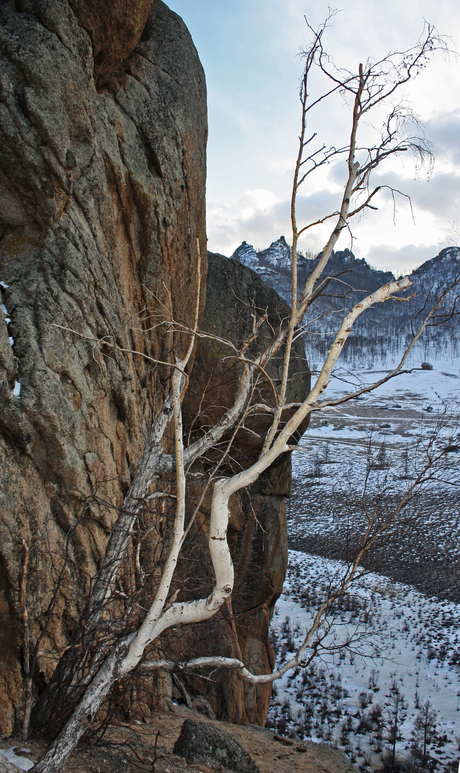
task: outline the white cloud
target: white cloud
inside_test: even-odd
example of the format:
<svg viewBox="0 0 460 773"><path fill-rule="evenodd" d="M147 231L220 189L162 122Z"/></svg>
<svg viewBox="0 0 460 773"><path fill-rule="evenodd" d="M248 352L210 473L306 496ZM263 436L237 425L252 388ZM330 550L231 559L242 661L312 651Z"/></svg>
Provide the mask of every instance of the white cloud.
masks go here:
<svg viewBox="0 0 460 773"><path fill-rule="evenodd" d="M380 176L378 182L399 188L412 197L413 209L405 197L393 197L384 191L376 202L379 211L368 213L352 223L353 242L349 232L344 232L336 248L351 247L358 258L365 258L373 265L381 269L407 272L434 256L446 245L460 240L454 228L460 205L460 176L441 174L429 182L403 179L394 174L390 176ZM229 255L245 240L257 249L265 248L282 234L291 243L290 202L288 198L280 199L273 192L265 190L248 190L235 205L209 205L208 226L209 249ZM339 198L336 192L326 189L321 189L298 198L298 227L321 218L337 209ZM300 244L300 250L316 254L322 249L335 221L332 217L323 225L307 231Z"/></svg>
<svg viewBox="0 0 460 773"><path fill-rule="evenodd" d="M241 213L240 217L243 223L249 222L261 214L269 213L276 205L279 201L278 197L272 192L267 190L255 189L246 191L240 201Z"/></svg>
<svg viewBox="0 0 460 773"><path fill-rule="evenodd" d="M297 149L300 113L297 93L301 64L297 56L299 46L307 44L309 35L302 16L306 11L313 26L319 25L327 15L328 0L319 0L306 8L304 0L253 0L250 4L239 0L231 6L211 0L168 0L189 25L204 65L209 89L208 218L209 247L229 255L243 239L262 249L283 233L290 242L289 208L290 182ZM426 123L426 137L433 142L437 160L435 175L429 184L413 181L413 167L403 158L390 166L385 180L411 194L416 218L415 225L403 201L398 201L395 227L391 201L380 200L378 213L371 213L352 227L357 238L354 248L359 258L379 253L379 260L391 263L391 255L395 256L395 269L411 255L414 266L424 261L428 250L435 252L456 226L460 201L460 90L459 61L437 58L425 68L418 79L403 88L397 97L412 102L416 112ZM453 37L452 48L460 46L460 5L454 0L435 3L430 0L373 0L344 0L326 35L325 43L338 64L355 68L360 61L412 46L423 29L423 18ZM300 220L336 208L333 193L344 178L339 166L337 172L307 188L303 199L299 200ZM309 127L322 141L342 144L349 131L349 114L338 102L313 117ZM301 249L320 250L324 236L309 233ZM344 238L340 248L349 245Z"/></svg>
<svg viewBox="0 0 460 773"><path fill-rule="evenodd" d="M208 229L209 250L229 255L243 241L253 244L256 249L263 249L283 234L291 242L290 207L290 198L280 199L272 192L264 190L250 190L245 192L240 200L234 205L208 205L207 231ZM323 189L305 196L299 196L297 209L299 227L306 223L316 220L335 210L338 203L337 195L328 190ZM301 249L316 253L321 249L328 230L327 226L307 233L301 243Z"/></svg>
<svg viewBox="0 0 460 773"><path fill-rule="evenodd" d="M386 244L377 244L372 246L364 257L370 265L381 270L389 270L394 272L397 276L409 273L415 268L438 254L444 245L437 244L425 245L426 244L419 245L409 244L398 247L389 246Z"/></svg>
<svg viewBox="0 0 460 773"><path fill-rule="evenodd" d="M447 161L449 165L454 165L458 168L460 174L460 145L459 141L460 133L460 108L445 114L438 115L425 122L426 135L433 144L433 149L436 157L440 165L444 165Z"/></svg>

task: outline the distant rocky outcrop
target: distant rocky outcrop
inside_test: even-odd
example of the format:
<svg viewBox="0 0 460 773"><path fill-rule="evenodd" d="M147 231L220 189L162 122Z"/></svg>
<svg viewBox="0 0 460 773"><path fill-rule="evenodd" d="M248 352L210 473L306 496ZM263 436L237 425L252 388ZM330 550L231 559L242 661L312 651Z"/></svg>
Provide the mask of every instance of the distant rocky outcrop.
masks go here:
<svg viewBox="0 0 460 773"><path fill-rule="evenodd" d="M331 282L325 297L339 295L343 306L343 298L357 298L360 292L371 292L394 278L390 272L379 271L370 267L364 259L357 259L349 249L333 253L323 277L340 277L354 289L354 293L342 282L336 280ZM243 242L233 253L232 258L243 264L252 268L290 304L291 298L291 249L283 235L266 249L257 252L249 243ZM306 278L318 261L318 257L306 256L300 253L298 257L298 269L299 291Z"/></svg>

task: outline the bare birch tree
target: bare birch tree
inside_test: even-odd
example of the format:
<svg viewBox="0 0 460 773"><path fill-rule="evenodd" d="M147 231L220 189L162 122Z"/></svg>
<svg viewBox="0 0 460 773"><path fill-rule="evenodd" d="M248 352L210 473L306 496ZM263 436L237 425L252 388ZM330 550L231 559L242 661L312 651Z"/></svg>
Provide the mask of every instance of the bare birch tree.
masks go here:
<svg viewBox="0 0 460 773"><path fill-rule="evenodd" d="M329 282L324 277L331 256L342 233L351 232L351 221L359 214L374 208L381 186L372 187L372 173L389 159L404 153L413 153L417 162L431 162L430 147L423 137L412 136L407 129L416 124L409 108L393 102L400 87L419 74L435 52L445 50L445 43L428 24L419 42L411 50L391 53L382 59L361 64L355 73L337 68L323 47L323 38L331 15L317 31L309 27L313 40L304 53L304 70L300 87L301 125L291 200L292 248L292 298L290 318L275 331L270 345L251 357L248 346L257 341L259 322L243 346L234 353L242 368L234 403L214 426L208 428L199 438L185 444L182 422L182 404L188 384L187 366L200 332L198 322L199 296L193 329L180 328L181 335L188 333L191 342L183 358L162 365L171 368L170 391L151 428L138 469L110 536L84 612L83 620L39 705L40 714L49 720L51 707L67 720L42 760L32 768L38 773L58 772L116 682L142 664L147 650L167 628L198 623L213 616L231 596L234 583L232 558L227 541L230 497L254 482L280 455L293 449L293 436L310 414L334 403L322 397L356 319L376 304L390 301L412 286L408 276L390 282L356 304L343 318L314 385L304 403L291 406L286 399L292 345L305 314ZM248 468L224 478L217 468L213 478L212 501L209 531L209 553L215 575L211 594L181 603L170 590L187 531L185 516L188 467L236 429L254 409L253 392L258 375L279 351L283 357L282 377L274 389L274 406L261 406L272 418L259 459ZM168 496L157 483L165 473L175 473L174 521L161 574L152 593L145 616L134 630L122 631L100 643L87 660L81 658L82 642L107 623L109 604L116 592L116 584L138 517L149 498ZM347 179L336 209L312 223L297 224L297 199L300 188L322 167L340 159L346 161ZM325 147L310 126L310 117L315 108L335 94L340 94L350 106L350 125L344 129L348 136L341 147ZM310 229L330 222L330 232L318 261L302 288L297 286L298 239ZM329 602L318 610L313 627L295 657L275 673L259 676L252 675L242 662L210 656L187 666L228 665L250 681L272 681L290 668L305 661L305 654L326 613ZM361 140L363 120L385 108L386 115L375 145ZM311 76L318 73L327 81L324 93L312 100L309 93ZM359 556L335 596L343 594L356 573ZM174 454L165 454L163 440L167 431L174 434ZM396 369L378 384L395 376L404 367L407 352ZM180 330L173 319L166 322L170 334ZM147 667L172 667L167 661L161 660ZM414 342L423 332L429 313L414 336ZM200 247L197 243L197 272L200 277ZM362 551L373 536L371 525ZM355 391L342 400L357 396Z"/></svg>

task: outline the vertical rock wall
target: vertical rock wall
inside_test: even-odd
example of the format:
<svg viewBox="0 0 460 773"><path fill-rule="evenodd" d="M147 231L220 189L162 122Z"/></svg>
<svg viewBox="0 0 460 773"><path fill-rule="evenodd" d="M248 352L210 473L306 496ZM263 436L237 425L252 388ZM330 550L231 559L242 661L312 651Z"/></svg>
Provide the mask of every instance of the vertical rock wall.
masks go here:
<svg viewBox="0 0 460 773"><path fill-rule="evenodd" d="M168 389L170 369L162 364L183 353L188 338L163 326L166 319L192 324L196 302L198 246L202 254L202 285L206 274L204 197L205 185L206 103L204 77L193 43L181 20L159 0L7 0L0 5L0 283L4 313L0 315L0 730L10 732L22 702L21 652L26 610L34 643L40 635L39 666L34 675L34 690L39 691L51 675L58 655L69 640L120 505L132 479L153 417ZM284 498L289 488L289 459L283 458L249 490L233 500L230 534L237 579L233 601L206 627L164 638L170 655L209 653L211 642L219 652L240 656L257 672L271 667L268 627L271 609L282 588L287 552ZM252 315L270 311L261 343L265 346L288 308L252 271L220 256L213 256L204 327L239 344L251 328ZM204 338L197 350L185 406L188 438L198 436L233 400L239 367L217 343ZM199 505L181 568L185 594L201 593L213 577L205 545L210 495L204 489L209 469L222 452L218 448L194 466L189 489L189 514ZM190 687L207 694L221 717L263 723L271 690L248 688L233 675L220 673L212 683L197 681ZM270 419L258 416L241 427L223 473L249 465L257 456ZM289 399L304 398L309 381L302 351L296 350ZM152 562L165 545L160 544L148 544ZM255 391L264 400L270 387L261 380ZM132 683L131 697L136 702L144 686ZM277 380L279 363L274 362L270 376ZM21 606L21 578L25 603Z"/></svg>
<svg viewBox="0 0 460 773"><path fill-rule="evenodd" d="M21 702L19 651L21 640L19 585L23 563L23 538L30 550L27 603L34 638L42 628L66 548L70 558L41 648L51 654L40 661L46 678L54 665L53 650L66 641L101 555L115 510L84 503L93 494L118 507L133 475L153 413L163 398L169 372L142 357L113 350L113 345L165 361L181 351L185 342L165 336L156 325L170 312L188 323L194 317L198 237L203 250L206 243L204 211L206 124L205 78L193 44L181 20L158 0L141 30L134 23L119 46L120 19L147 4L127 2L103 3L60 0L11 0L0 5L0 270L2 302L6 313L0 316L0 726L4 732L13 729L13 706Z"/></svg>
<svg viewBox="0 0 460 773"><path fill-rule="evenodd" d="M291 454L284 454L254 484L231 498L231 517L229 525L229 540L235 568L235 589L229 604L224 606L219 615L200 627L199 635L192 631L188 636L180 635L179 654L182 658L188 650L202 655L217 654L240 658L255 673L269 673L275 663L268 636L270 620L275 603L282 590L287 564L287 530L285 514L285 496L290 494L291 474ZM201 338L198 344L191 383L185 400L184 412L193 438L219 419L226 407L232 404L242 366L235 357L235 350L222 341L229 341L238 349L250 335L255 321L266 315L266 320L259 329L256 351L263 351L271 342L281 323L289 317L290 308L253 270L220 255L208 254L207 301L202 326L213 338ZM218 475L230 475L258 460L272 415L259 410L242 423L227 454L226 444L233 432L223 439L219 446L196 466L203 480L189 498L190 513L197 505L199 512L189 539L185 579L192 588L191 577L202 577L202 567L207 565L210 580L212 576L206 549L208 515L210 507L210 493L200 502L204 480L219 458L221 464ZM255 687L243 681L233 672L212 670L206 679L190 679L191 689L207 696L218 716L236 722L265 724L271 693L271 684ZM310 376L302 342L299 338L294 344L290 365L287 403L303 401L309 392ZM282 372L284 349L261 372L256 374L252 403L274 405L272 387L279 385ZM283 419L291 418L288 410Z"/></svg>

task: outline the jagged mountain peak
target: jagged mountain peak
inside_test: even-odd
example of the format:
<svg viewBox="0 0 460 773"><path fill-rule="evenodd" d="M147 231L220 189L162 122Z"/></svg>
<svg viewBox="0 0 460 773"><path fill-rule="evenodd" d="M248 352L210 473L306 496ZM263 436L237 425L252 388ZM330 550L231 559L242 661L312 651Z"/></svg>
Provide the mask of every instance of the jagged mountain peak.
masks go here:
<svg viewBox="0 0 460 773"><path fill-rule="evenodd" d="M405 304L387 304L374 307L356 321L351 342L345 356L356 357L360 347L365 347L378 336L380 341L382 361L389 341L393 341L411 329L411 322L425 306L436 302L448 284L453 284L459 272L460 247L452 246L444 249L435 257L425 262L411 274L414 283L411 300ZM322 296L316 301L314 317L308 311L305 321L310 331L314 330L324 342L335 330L336 314L349 308L368 294L394 279L393 273L375 269L364 259L357 259L349 248L332 254L322 278L331 277ZM232 258L253 269L290 304L291 300L291 253L286 238L282 236L265 249L257 251L253 246L244 242L235 251ZM458 321L449 313L453 300L450 295L437 311L437 321L450 320L451 333L439 327L439 336L457 335ZM298 284L300 289L321 255L314 258L300 255L298 262ZM430 331L430 337L434 336L436 332Z"/></svg>
<svg viewBox="0 0 460 773"><path fill-rule="evenodd" d="M260 272L260 269L267 268L272 268L276 270L287 271L290 269L291 261L291 249L283 235L280 238L272 242L269 247L264 250L256 251L253 246L244 241L233 253L232 258L243 264Z"/></svg>
<svg viewBox="0 0 460 773"><path fill-rule="evenodd" d="M450 266L452 267L454 271L458 271L458 264L460 261L460 248L456 246L450 246L440 251L438 255L426 261L414 271L414 275L422 275L437 268L442 263L443 267Z"/></svg>
<svg viewBox="0 0 460 773"><path fill-rule="evenodd" d="M291 255L291 246L286 242L286 237L282 236L278 239L273 241L270 246L262 250L257 250L250 244L245 241L236 249L231 257L244 265L253 269L258 273L288 301L290 297ZM354 284L361 289L370 285L372 290L393 278L391 273L379 271L369 266L365 259L357 259L351 250L346 249L332 253L327 272L337 275L343 272L353 272ZM298 253L298 262L299 282L303 281L319 259L320 255L314 258Z"/></svg>
<svg viewBox="0 0 460 773"><path fill-rule="evenodd" d="M257 250L250 244L245 241L236 249L231 258L255 270L282 295L286 296L285 281L290 278L291 262L291 248L285 237L281 237L262 250ZM353 271L353 284L362 289L373 289L390 280L393 276L392 272L387 272L373 268L364 258L356 258L351 249L347 248L333 253L329 262L328 271L337 274L342 271ZM457 273L460 260L460 248L456 246L449 246L440 251L438 255L426 261L413 272L414 279L421 277L442 266L444 275ZM312 269L319 257L315 258L307 257L299 253L298 260L299 280Z"/></svg>
<svg viewBox="0 0 460 773"><path fill-rule="evenodd" d="M241 245L236 249L232 256L233 260L234 259L243 265L256 270L259 264L257 253L253 246L245 241L243 241Z"/></svg>

